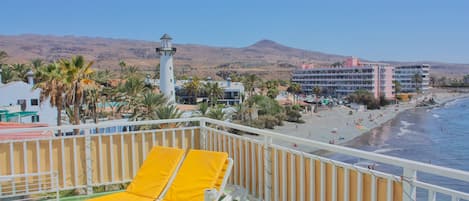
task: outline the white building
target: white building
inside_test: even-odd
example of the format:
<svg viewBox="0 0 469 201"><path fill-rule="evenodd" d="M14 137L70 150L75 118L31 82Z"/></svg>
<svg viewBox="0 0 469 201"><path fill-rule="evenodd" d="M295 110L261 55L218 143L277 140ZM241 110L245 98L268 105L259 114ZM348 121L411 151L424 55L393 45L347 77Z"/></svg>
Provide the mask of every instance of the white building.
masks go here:
<svg viewBox="0 0 469 201"><path fill-rule="evenodd" d="M401 86L401 92L408 92L412 93L417 91L417 89L422 90L420 91L424 92L429 89L430 76L429 73L430 69L430 65L426 64L423 64L419 65L401 66L395 67L394 77L395 81L399 82ZM421 81L420 83L416 82L416 76L420 76L421 77Z"/></svg>
<svg viewBox="0 0 469 201"><path fill-rule="evenodd" d="M232 82L230 78L224 81L215 81L210 78L204 81L200 81L202 85L203 85L209 82L212 83L218 83L218 85L224 92L223 97L219 98L217 103L219 104L234 105L242 103L242 96L244 93L244 85L240 82ZM178 102L180 103L187 104L192 97L193 96L184 91L184 85L192 80L176 80L176 93L178 97ZM209 101L209 96L208 98L206 93L202 93L198 95L198 99L197 102L205 102Z"/></svg>
<svg viewBox="0 0 469 201"><path fill-rule="evenodd" d="M173 60L173 56L176 52L176 48L173 48L171 42L172 38L168 34L164 34L161 38L161 48L156 48L156 52L158 52L160 56L160 90L168 99L169 103L175 103L175 88L174 84L175 80L174 77Z"/></svg>
<svg viewBox="0 0 469 201"><path fill-rule="evenodd" d="M40 89L33 90L33 77L32 72L28 76L28 83L20 81L11 82L3 85L0 79L0 121L6 121L26 123L44 123L52 126L56 125L56 109L50 106L48 100L41 105L39 100L40 96Z"/></svg>

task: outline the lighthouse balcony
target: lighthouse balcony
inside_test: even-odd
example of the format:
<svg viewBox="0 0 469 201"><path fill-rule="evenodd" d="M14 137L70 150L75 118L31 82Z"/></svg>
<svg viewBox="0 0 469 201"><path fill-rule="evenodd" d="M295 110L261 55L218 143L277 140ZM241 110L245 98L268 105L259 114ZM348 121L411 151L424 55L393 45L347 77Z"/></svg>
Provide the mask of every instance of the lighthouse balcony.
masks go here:
<svg viewBox="0 0 469 201"><path fill-rule="evenodd" d="M0 129L0 196L0 200L44 200L48 199L67 200L84 200L117 191L123 191L136 175L140 167L153 147L158 146L180 148L186 150L194 149L224 152L233 160L233 167L228 179L228 186L225 190L226 195L242 200L305 201L314 200L325 201L347 200L386 201L435 200L469 200L468 188L469 172L442 167L306 139L240 125L206 118L186 118L166 120L129 122L108 122L70 126L11 129ZM384 169L367 167L355 162L344 162L333 157L337 155L349 157L382 167L391 166L398 171L388 172ZM34 133L56 133L42 137L16 139L14 134ZM460 182L462 188L452 189L444 185L450 181ZM428 174L441 179L435 181L425 179ZM76 135L58 136L59 133L80 133Z"/></svg>

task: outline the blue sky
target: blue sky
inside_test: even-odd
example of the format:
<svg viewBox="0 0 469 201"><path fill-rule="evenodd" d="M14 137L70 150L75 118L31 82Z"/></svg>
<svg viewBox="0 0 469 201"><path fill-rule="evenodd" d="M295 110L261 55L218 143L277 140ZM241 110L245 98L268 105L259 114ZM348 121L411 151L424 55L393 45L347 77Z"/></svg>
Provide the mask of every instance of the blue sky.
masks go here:
<svg viewBox="0 0 469 201"><path fill-rule="evenodd" d="M418 61L425 60L464 63L469 63L469 1L465 0L342 0L306 0L302 1L296 0L281 1L273 0L193 0L189 1L171 0L164 1L158 0L82 0L78 1L56 0L2 0L0 34L13 35L26 33L60 35L93 36L158 41L160 36L166 32L173 36L175 43L188 43L220 46L243 47L262 39L270 39L289 46L305 49L345 55L351 55L373 60L385 60Z"/></svg>

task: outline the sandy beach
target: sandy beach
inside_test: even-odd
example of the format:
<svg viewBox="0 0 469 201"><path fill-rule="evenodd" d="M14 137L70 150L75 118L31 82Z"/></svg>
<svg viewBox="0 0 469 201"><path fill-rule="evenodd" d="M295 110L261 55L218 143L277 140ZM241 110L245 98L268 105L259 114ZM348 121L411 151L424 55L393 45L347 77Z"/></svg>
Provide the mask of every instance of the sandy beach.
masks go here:
<svg viewBox="0 0 469 201"><path fill-rule="evenodd" d="M409 109L415 108L417 100L412 101L384 107L378 110L370 110L358 112L345 106L338 106L330 109L325 107L321 109L318 113L304 113L302 119L306 122L303 124L285 122L284 126L277 127L272 131L279 133L315 140L328 143L339 144L343 144L375 128L392 119L398 114ZM428 98L432 96L439 105L460 98L469 97L468 93L451 93L447 91L436 91L436 90L424 95ZM293 143L274 140L274 143L307 152L315 151L312 148ZM419 97L420 100L425 97ZM351 115L348 113L352 111Z"/></svg>

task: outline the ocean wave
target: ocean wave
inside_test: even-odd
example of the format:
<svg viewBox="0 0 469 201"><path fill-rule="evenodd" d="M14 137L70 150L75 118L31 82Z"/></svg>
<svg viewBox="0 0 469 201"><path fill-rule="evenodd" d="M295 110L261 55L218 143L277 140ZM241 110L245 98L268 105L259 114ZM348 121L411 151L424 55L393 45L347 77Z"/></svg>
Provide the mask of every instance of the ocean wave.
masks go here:
<svg viewBox="0 0 469 201"><path fill-rule="evenodd" d="M376 153L380 153L379 154L395 151L400 151L403 149L401 148L381 148L383 149L378 149L372 152Z"/></svg>
<svg viewBox="0 0 469 201"><path fill-rule="evenodd" d="M411 123L403 120L400 122L404 127L405 128L406 128L412 125L416 125L413 123Z"/></svg>
<svg viewBox="0 0 469 201"><path fill-rule="evenodd" d="M432 116L436 118L440 118L441 117L437 114L432 114Z"/></svg>
<svg viewBox="0 0 469 201"><path fill-rule="evenodd" d="M403 127L399 128L400 132L396 134L399 136L401 136L412 133L412 131L408 129L404 128L406 127Z"/></svg>

